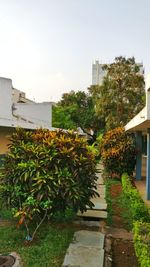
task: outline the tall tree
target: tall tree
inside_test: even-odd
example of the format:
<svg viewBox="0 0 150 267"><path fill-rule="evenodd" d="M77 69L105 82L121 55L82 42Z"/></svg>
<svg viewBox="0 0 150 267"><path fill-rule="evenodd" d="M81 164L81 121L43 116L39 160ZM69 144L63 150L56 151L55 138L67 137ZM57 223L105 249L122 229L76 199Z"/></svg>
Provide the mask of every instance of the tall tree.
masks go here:
<svg viewBox="0 0 150 267"><path fill-rule="evenodd" d="M132 58L116 57L114 63L104 66L104 69L106 69L106 75L103 80L103 84L100 86L90 86L89 90L95 102L96 110L97 114L102 116L105 121L106 127L108 129L114 128L118 126L123 126L139 112L143 107L145 102L144 79L143 74L140 73L140 69L138 64L136 64L135 60L136 59Z"/></svg>
<svg viewBox="0 0 150 267"><path fill-rule="evenodd" d="M100 131L103 126L103 123L101 117L95 113L95 105L91 96L82 91L77 91L79 92L70 91L72 92L63 94L61 101L56 105L53 111L53 126L56 127L68 129L74 129L80 127L83 131L83 132L88 134L93 140L94 141L96 137L98 131Z"/></svg>

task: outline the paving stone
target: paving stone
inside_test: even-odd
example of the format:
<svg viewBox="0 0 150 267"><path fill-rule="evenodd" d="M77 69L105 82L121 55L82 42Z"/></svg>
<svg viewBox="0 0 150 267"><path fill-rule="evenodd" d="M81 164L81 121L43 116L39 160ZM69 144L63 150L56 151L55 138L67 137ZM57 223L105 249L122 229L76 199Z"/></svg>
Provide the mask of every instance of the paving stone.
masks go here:
<svg viewBox="0 0 150 267"><path fill-rule="evenodd" d="M97 169L104 170L103 164L102 163L98 163L97 165Z"/></svg>
<svg viewBox="0 0 150 267"><path fill-rule="evenodd" d="M73 240L73 244L75 244L77 246L82 246L87 247L85 246L92 247L101 248L101 250L104 246L104 234L100 233L102 232L93 231L81 230L76 232L75 232Z"/></svg>
<svg viewBox="0 0 150 267"><path fill-rule="evenodd" d="M94 204L93 202L94 206L92 209L93 210L106 210L107 208L107 204L105 203L101 203L101 201L95 203ZM87 209L91 209L90 207L87 206Z"/></svg>
<svg viewBox="0 0 150 267"><path fill-rule="evenodd" d="M73 244L71 244L68 249L64 260L63 267L103 267L104 257L104 250L99 248L92 247L76 246Z"/></svg>
<svg viewBox="0 0 150 267"><path fill-rule="evenodd" d="M105 185L97 185L96 193L97 191L99 194L100 195L105 195L106 192Z"/></svg>
<svg viewBox="0 0 150 267"><path fill-rule="evenodd" d="M105 211L91 210L86 210L88 211L81 213L80 210L77 214L78 216L82 217L86 217L101 218L107 218L107 212Z"/></svg>
<svg viewBox="0 0 150 267"><path fill-rule="evenodd" d="M91 200L93 204L101 202L99 203L106 203L105 197L106 196L102 195L99 197L93 197Z"/></svg>
<svg viewBox="0 0 150 267"><path fill-rule="evenodd" d="M97 172L96 175L96 177L103 179L102 177L102 173L101 172Z"/></svg>
<svg viewBox="0 0 150 267"><path fill-rule="evenodd" d="M104 183L104 182L102 178L98 178L96 182L98 185L103 185Z"/></svg>

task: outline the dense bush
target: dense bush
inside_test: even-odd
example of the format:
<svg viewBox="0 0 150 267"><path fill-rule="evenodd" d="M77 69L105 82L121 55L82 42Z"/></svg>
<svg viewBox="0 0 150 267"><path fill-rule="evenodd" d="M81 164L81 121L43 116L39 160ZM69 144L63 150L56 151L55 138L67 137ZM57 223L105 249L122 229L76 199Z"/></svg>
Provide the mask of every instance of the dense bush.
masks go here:
<svg viewBox="0 0 150 267"><path fill-rule="evenodd" d="M141 267L149 267L150 265L150 223L145 223L138 221L137 220L134 224L134 229L133 227L134 235L134 245L136 254Z"/></svg>
<svg viewBox="0 0 150 267"><path fill-rule="evenodd" d="M124 128L120 127L119 127L105 133L101 142L100 149L101 158L105 167L106 171L107 171L111 174L116 174L120 176L123 172L127 172L128 174L132 174L133 170L134 170L136 157L135 148L135 141L132 135L125 132Z"/></svg>
<svg viewBox="0 0 150 267"><path fill-rule="evenodd" d="M148 210L148 208L143 201L138 191L135 187L132 186L131 181L128 175L124 173L122 176L122 184L123 194L124 194L126 198L126 202L131 213L132 218L132 221L139 220L147 222L150 222L149 208Z"/></svg>
<svg viewBox="0 0 150 267"><path fill-rule="evenodd" d="M19 223L22 224L27 219L37 219L39 215L43 218L48 216L52 217L59 212L63 213L67 209L72 209L76 212L78 210L82 211L86 210L86 206L93 206L90 200L92 196L96 195L95 188L96 174L96 168L95 157L92 152L89 151L86 140L71 132L64 133L63 131L53 132L46 130L38 130L34 132L18 129L13 135L11 140L10 151L6 157L5 166L5 186L6 184L5 196L11 207L15 208L15 214L20 217Z"/></svg>

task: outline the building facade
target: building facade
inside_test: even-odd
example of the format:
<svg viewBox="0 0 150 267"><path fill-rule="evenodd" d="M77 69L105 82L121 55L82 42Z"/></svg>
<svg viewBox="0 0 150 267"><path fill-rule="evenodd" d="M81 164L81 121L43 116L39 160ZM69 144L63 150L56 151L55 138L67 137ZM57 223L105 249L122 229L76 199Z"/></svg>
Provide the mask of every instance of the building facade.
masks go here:
<svg viewBox="0 0 150 267"><path fill-rule="evenodd" d="M55 130L52 127L52 107L53 103L51 102L36 103L26 98L25 93L19 90L13 88L11 79L4 78L0 78L0 156L8 152L8 148L9 140L11 135L14 131L16 127L27 129L34 129L43 128L51 130Z"/></svg>
<svg viewBox="0 0 150 267"><path fill-rule="evenodd" d="M92 85L101 85L103 81L103 79L105 76L107 72L103 68L105 64L100 64L98 60L96 60L95 63L92 64Z"/></svg>

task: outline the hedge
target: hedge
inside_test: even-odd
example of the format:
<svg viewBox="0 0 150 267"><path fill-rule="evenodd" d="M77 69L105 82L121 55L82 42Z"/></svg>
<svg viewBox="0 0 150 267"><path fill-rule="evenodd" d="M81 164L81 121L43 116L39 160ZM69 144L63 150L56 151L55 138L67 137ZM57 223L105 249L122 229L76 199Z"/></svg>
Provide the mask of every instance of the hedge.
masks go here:
<svg viewBox="0 0 150 267"><path fill-rule="evenodd" d="M122 186L124 195L127 200L127 204L129 209L130 209L132 216L132 220L134 236L134 246L136 254L137 257L141 267L149 267L150 265L150 218L149 209L145 204L141 198L141 197L137 189L132 186L130 178L125 172L122 176Z"/></svg>
<svg viewBox="0 0 150 267"><path fill-rule="evenodd" d="M122 180L122 184L123 192L128 201L128 208L130 209L132 216L132 221L141 220L146 222L150 222L150 218L149 211L148 207L146 206L140 195L138 190L134 187L132 186L130 178L128 175L129 174L124 173L121 178Z"/></svg>
<svg viewBox="0 0 150 267"><path fill-rule="evenodd" d="M150 223L140 222L142 221L136 221L134 224L134 229L133 227L134 235L134 245L136 254L141 267L149 267L150 265Z"/></svg>

